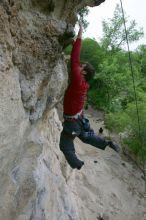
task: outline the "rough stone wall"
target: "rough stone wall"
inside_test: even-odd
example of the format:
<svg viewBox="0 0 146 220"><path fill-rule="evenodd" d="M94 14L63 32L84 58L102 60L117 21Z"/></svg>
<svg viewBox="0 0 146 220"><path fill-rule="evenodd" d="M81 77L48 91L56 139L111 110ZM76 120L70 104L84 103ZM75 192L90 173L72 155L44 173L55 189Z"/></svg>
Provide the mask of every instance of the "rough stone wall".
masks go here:
<svg viewBox="0 0 146 220"><path fill-rule="evenodd" d="M143 195L141 178L141 174L130 164L124 162L125 166L120 158L110 152L104 154L96 149L91 151L89 146L82 146L80 142L76 142L78 154L85 161L85 165L81 171L71 170L59 149L59 139L62 126L55 108L62 98L67 84L67 71L62 50L67 41L73 37L74 33L74 26L77 19L76 12L85 5L93 5L94 0L0 0L0 220L93 220L100 219L107 220L124 220L122 219L135 220L142 219L145 211L146 204L146 200Z"/></svg>
<svg viewBox="0 0 146 220"><path fill-rule="evenodd" d="M76 21L76 11L88 3L94 3L91 1L41 0L0 0L0 178L0 220L26 220L31 219L40 220L57 219L61 220L70 219L79 219L78 212L73 196L65 182L65 178L62 176L64 159L59 152L59 136L61 129L61 125L54 107L62 98L65 89L67 85L67 71L62 52L65 40L72 38L74 34L74 25Z"/></svg>
<svg viewBox="0 0 146 220"><path fill-rule="evenodd" d="M66 85L64 81L66 77L66 67L64 63L62 52L62 46L59 41L59 37L63 35L66 30L67 24L63 21L58 21L57 18L53 18L47 10L47 5L40 4L34 4L35 1L15 1L10 10L11 15L9 17L9 30L12 37L13 44L12 49L12 61L14 66L16 66L19 72L19 77L21 92L22 100L24 107L28 114L31 121L37 120L37 119L42 117L42 115L46 109L48 110L52 108L60 99L64 91Z"/></svg>
<svg viewBox="0 0 146 220"><path fill-rule="evenodd" d="M0 8L1 20L1 46L4 54L9 53L9 67L15 67L18 73L21 91L22 102L26 112L27 112L31 121L35 121L41 117L46 109L49 110L53 108L57 102L59 102L65 89L67 74L66 67L62 53L62 51L65 41L68 40L74 36L74 26L77 19L76 12L90 1L65 1L42 0L44 1L32 0L23 1L17 0L1 0Z"/></svg>

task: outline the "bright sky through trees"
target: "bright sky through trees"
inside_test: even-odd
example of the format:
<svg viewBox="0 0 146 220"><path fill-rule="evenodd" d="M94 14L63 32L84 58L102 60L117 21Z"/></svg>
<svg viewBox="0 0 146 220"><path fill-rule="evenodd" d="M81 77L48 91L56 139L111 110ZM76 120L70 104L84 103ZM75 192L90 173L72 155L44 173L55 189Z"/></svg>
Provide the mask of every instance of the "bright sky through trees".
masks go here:
<svg viewBox="0 0 146 220"><path fill-rule="evenodd" d="M113 17L113 13L116 6L116 4L120 4L120 0L107 0L99 6L94 8L90 8L90 11L88 16L86 19L88 20L89 24L89 25L85 33L84 32L84 37L88 37L97 39L98 41L102 36L102 20L105 19L111 18ZM139 27L143 27L145 35L145 37L138 42L131 46L133 48L140 44L146 44L146 0L123 0L123 4L124 10L129 17L129 20L133 20L133 19L137 22L138 26Z"/></svg>

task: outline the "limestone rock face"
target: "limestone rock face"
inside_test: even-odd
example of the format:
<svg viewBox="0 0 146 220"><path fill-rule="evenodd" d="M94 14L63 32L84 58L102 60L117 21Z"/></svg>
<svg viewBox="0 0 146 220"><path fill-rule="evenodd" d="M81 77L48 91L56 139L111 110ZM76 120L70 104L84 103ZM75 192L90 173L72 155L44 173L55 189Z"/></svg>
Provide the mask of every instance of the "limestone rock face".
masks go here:
<svg viewBox="0 0 146 220"><path fill-rule="evenodd" d="M77 19L76 12L81 8L87 5L94 6L96 2L92 0L7 0L0 0L0 220L85 220L98 218L101 210L97 203L99 199L90 199L90 195L94 194L101 197L100 189L90 188L90 184L84 181L88 175L88 173L72 171L67 164L62 154L59 149L59 139L62 126L55 108L62 98L67 85L67 69L62 52L66 41L71 39L74 35L74 26ZM86 199L88 202L88 198L96 207L82 201ZM132 220L136 220L131 216L126 219ZM89 170L93 167L89 162ZM83 184L83 188L77 186ZM106 212L103 220L106 220ZM120 201L120 196L116 195ZM114 216L112 220L117 220ZM109 197L104 196L105 200ZM85 190L88 186L89 190ZM103 194L107 192L103 190ZM123 220L121 216L119 220ZM100 3L100 0L96 4Z"/></svg>
<svg viewBox="0 0 146 220"><path fill-rule="evenodd" d="M19 82L21 90L21 96L24 107L31 121L35 121L40 118L41 118L45 110L52 109L61 98L66 86L66 82L67 74L66 67L62 53L65 41L68 40L74 36L74 26L77 20L76 14L79 9L88 4L88 2L92 3L93 1L65 1L45 0L41 1L35 0L14 0L1 0L0 9L1 18L0 22L1 28L1 46L4 53L11 53L8 55L9 61L9 68L15 67L19 77Z"/></svg>
<svg viewBox="0 0 146 220"><path fill-rule="evenodd" d="M57 114L54 109L55 105L61 100L67 84L67 70L62 51L64 46L64 42L74 36L74 26L77 18L76 13L78 9L89 3L93 3L93 1L68 1L62 0L58 1L54 0L1 0L0 3L0 177L0 220L33 219L61 219L60 214L63 219L68 219L71 214L78 220L78 213L76 209L76 205L73 200L72 193L68 193L69 190L61 173L61 161L58 143L61 127Z"/></svg>

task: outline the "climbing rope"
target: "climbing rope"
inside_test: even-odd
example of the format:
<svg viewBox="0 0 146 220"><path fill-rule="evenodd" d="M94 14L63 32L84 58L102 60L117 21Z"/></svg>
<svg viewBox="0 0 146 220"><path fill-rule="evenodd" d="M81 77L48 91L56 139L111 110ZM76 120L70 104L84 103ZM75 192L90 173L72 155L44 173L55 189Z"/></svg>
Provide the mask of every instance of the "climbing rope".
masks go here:
<svg viewBox="0 0 146 220"><path fill-rule="evenodd" d="M128 50L128 55L130 68L132 77L133 85L135 100L137 115L139 130L139 138L141 135L140 130L141 132L140 124L140 120L138 106L137 96L135 82L133 67L132 62L131 54L129 44L128 36L127 32L126 23L124 12L122 1L123 0L120 0L122 13L124 26L126 39L126 42Z"/></svg>
<svg viewBox="0 0 146 220"><path fill-rule="evenodd" d="M124 26L125 31L126 41L128 52L129 63L132 77L133 85L134 92L135 102L137 115L138 127L139 132L139 136L141 143L141 144L142 150L144 146L141 134L140 119L138 105L137 93L136 92L135 80L133 68L131 54L129 44L128 35L126 25L125 15L124 12L122 0L120 0L122 14ZM146 189L146 171L144 166L144 170L145 184L145 191ZM142 158L144 164L145 159L144 161L144 156L142 153Z"/></svg>

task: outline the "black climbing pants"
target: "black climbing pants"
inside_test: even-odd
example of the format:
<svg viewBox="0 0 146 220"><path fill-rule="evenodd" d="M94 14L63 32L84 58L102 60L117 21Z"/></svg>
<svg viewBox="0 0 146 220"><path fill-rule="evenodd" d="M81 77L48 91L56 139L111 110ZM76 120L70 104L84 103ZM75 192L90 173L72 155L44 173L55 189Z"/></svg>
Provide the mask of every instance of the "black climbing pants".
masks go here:
<svg viewBox="0 0 146 220"><path fill-rule="evenodd" d="M80 169L84 163L84 162L78 159L76 155L73 140L74 142L75 137L77 137L83 142L87 144L89 144L97 148L104 150L109 143L109 141L105 140L105 139L98 136L95 133L90 127L89 120L84 118L82 119L81 119L73 121L68 120L63 123L63 131L61 132L60 141L60 149L63 153L70 166L74 169L75 168Z"/></svg>

